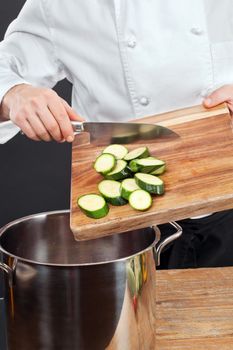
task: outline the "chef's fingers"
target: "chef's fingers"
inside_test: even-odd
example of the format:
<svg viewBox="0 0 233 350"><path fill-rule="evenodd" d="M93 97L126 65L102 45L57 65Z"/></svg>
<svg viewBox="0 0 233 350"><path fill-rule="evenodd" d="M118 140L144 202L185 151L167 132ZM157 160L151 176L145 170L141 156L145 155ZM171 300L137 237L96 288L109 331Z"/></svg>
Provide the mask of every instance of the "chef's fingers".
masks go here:
<svg viewBox="0 0 233 350"><path fill-rule="evenodd" d="M20 89L15 88L9 100L12 101L9 105L9 116L12 121L22 129L25 119L29 122L36 136L45 141L48 141L54 139L61 142L65 140L69 142L72 142L74 138L73 128L71 124L71 119L82 121L82 120L67 103L58 96L56 92L50 89L38 88L22 83ZM28 132L31 136L32 131ZM27 132L25 132L26 136Z"/></svg>
<svg viewBox="0 0 233 350"><path fill-rule="evenodd" d="M74 134L72 126L68 115L64 106L61 101L56 99L57 100L50 100L49 103L48 107L50 111L56 120L58 124L63 138L68 142L72 142L74 139Z"/></svg>
<svg viewBox="0 0 233 350"><path fill-rule="evenodd" d="M41 139L37 136L35 132L28 121L26 120L25 119L22 125L21 129L23 133L24 134L31 139L35 141L41 141Z"/></svg>
<svg viewBox="0 0 233 350"><path fill-rule="evenodd" d="M27 107L21 109L21 113L15 113L17 114L11 116L12 121L20 128L25 135L32 139L36 141L42 140L46 141L50 141L52 139L51 138L37 114L34 112L32 108Z"/></svg>
<svg viewBox="0 0 233 350"><path fill-rule="evenodd" d="M78 115L74 110L65 100L61 98L61 101L66 110L67 113L70 119L70 120L77 121L81 121L79 122L85 121L85 119Z"/></svg>
<svg viewBox="0 0 233 350"><path fill-rule="evenodd" d="M50 111L46 106L45 106L40 109L39 114L40 119L48 132L55 141L60 142L64 139L63 138L60 128L60 127L57 121Z"/></svg>
<svg viewBox="0 0 233 350"><path fill-rule="evenodd" d="M225 85L219 88L214 91L204 99L203 104L204 106L208 108L213 107L224 102L226 102L230 110L233 111L233 85Z"/></svg>
<svg viewBox="0 0 233 350"><path fill-rule="evenodd" d="M30 115L27 119L31 127L34 131L36 135L36 136L40 138L40 140L47 141L45 142L51 141L51 137L49 133L46 129L46 128L42 122L40 118L37 114L30 114Z"/></svg>

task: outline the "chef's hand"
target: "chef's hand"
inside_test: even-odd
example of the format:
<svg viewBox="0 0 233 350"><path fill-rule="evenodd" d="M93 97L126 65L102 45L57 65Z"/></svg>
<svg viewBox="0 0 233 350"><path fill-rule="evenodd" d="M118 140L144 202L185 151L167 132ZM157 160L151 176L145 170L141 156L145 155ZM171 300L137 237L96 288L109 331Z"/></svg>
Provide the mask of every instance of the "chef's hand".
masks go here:
<svg viewBox="0 0 233 350"><path fill-rule="evenodd" d="M224 85L213 92L204 99L203 104L204 106L208 108L213 107L224 102L228 104L227 105L231 114L233 114L233 85Z"/></svg>
<svg viewBox="0 0 233 350"><path fill-rule="evenodd" d="M78 116L65 100L58 96L56 92L51 89L34 87L27 84L20 84L9 90L4 97L1 104L1 113L4 118L9 119L18 126L19 126L23 133L32 139L37 141L41 140L45 141L49 141L53 139L59 142L67 141L68 142L72 142L74 138L74 134L70 120L71 121L84 121L79 115Z"/></svg>

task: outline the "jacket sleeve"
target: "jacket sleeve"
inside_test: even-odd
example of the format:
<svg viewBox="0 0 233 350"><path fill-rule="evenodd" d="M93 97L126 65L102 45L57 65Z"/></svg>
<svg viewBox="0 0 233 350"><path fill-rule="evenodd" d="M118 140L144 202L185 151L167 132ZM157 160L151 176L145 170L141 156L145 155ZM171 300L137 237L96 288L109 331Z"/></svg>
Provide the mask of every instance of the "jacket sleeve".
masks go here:
<svg viewBox="0 0 233 350"><path fill-rule="evenodd" d="M25 83L45 87L53 87L57 82L65 77L65 74L62 65L56 57L55 46L52 36L52 28L49 22L50 18L47 5L47 0L27 0L18 17L12 22L8 28L4 39L0 44L0 102L7 91L12 87L18 84Z"/></svg>

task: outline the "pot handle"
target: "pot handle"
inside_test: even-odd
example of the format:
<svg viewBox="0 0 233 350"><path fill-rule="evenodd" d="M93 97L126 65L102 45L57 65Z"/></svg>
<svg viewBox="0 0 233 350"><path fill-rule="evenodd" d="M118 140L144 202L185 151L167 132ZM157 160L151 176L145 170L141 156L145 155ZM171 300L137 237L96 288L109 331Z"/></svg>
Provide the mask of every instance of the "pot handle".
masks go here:
<svg viewBox="0 0 233 350"><path fill-rule="evenodd" d="M178 224L177 223L172 221L173 222L169 222L176 230L176 232L163 240L159 243L158 247L155 248L156 254L156 266L159 266L160 264L160 256L163 249L166 246L170 243L178 238L182 235L182 227ZM159 230L155 225L154 230L156 227L158 231Z"/></svg>
<svg viewBox="0 0 233 350"><path fill-rule="evenodd" d="M12 287L13 285L13 269L8 266L7 264L0 262L0 269L7 273L8 275L9 286Z"/></svg>

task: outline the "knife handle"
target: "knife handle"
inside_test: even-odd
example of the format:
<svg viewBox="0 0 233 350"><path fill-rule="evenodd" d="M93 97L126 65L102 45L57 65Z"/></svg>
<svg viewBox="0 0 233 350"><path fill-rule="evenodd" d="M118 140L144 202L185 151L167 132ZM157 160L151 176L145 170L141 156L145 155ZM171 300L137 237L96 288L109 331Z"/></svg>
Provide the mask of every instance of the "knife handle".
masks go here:
<svg viewBox="0 0 233 350"><path fill-rule="evenodd" d="M22 135L23 133L19 127L18 127L10 121L3 121L5 122L0 122L0 144L4 144L8 142L11 139L19 132L21 132ZM82 122L77 122L72 121L71 123L75 134L78 134L84 131L84 123Z"/></svg>
<svg viewBox="0 0 233 350"><path fill-rule="evenodd" d="M84 124L83 122L73 121L71 122L73 129L73 131L77 134L78 134L84 131Z"/></svg>

